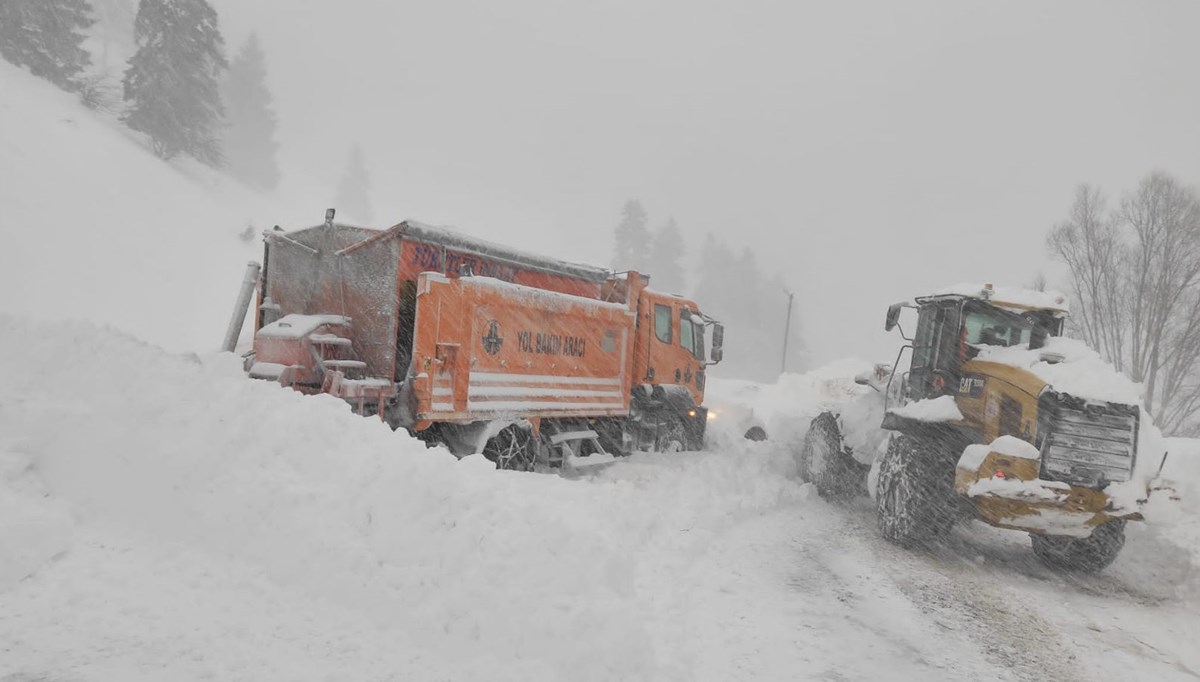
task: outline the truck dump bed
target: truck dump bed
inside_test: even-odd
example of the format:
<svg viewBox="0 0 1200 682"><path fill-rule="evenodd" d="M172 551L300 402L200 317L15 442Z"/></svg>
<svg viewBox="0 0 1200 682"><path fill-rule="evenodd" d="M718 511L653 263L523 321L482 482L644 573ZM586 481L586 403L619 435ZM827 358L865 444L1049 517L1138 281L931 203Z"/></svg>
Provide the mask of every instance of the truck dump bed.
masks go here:
<svg viewBox="0 0 1200 682"><path fill-rule="evenodd" d="M597 300L608 274L604 269L550 259L407 220L384 231L330 223L291 232L267 231L258 329L285 315L338 315L350 319L353 329L353 355L366 364L366 375L399 382L406 377L412 345L417 276L429 270L454 279L463 274L479 275L534 288Z"/></svg>
<svg viewBox="0 0 1200 682"><path fill-rule="evenodd" d="M624 303L613 303L514 284L487 277L450 278L434 273L423 273L418 280L413 390L418 420L465 423L517 415L529 417L613 416L628 414L633 334L637 314Z"/></svg>

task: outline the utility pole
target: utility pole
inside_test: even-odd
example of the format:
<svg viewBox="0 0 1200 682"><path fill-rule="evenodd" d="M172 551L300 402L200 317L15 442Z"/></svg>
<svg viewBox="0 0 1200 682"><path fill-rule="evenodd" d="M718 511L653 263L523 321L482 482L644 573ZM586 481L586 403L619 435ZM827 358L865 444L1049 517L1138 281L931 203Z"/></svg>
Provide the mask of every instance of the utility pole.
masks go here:
<svg viewBox="0 0 1200 682"><path fill-rule="evenodd" d="M781 366L781 374L786 373L787 361L787 355L788 343L790 335L790 322L792 313L794 294L793 292L784 290L788 297L788 303L783 344L783 350Z"/></svg>

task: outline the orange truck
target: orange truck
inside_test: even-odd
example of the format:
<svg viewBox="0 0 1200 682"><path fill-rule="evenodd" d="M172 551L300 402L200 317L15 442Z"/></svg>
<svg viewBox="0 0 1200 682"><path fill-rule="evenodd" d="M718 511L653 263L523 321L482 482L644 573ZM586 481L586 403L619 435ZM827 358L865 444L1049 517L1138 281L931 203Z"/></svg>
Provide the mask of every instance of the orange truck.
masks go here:
<svg viewBox="0 0 1200 682"><path fill-rule="evenodd" d="M603 269L545 258L408 220L383 231L333 223L332 208L324 224L287 233L277 228L266 233L253 351L245 357L248 374L308 393L325 393L345 399L359 414L375 416L433 445L442 444L459 456L481 452L501 468L526 470L602 463L637 450L688 450L701 448L708 414L703 405L706 367L721 360L724 328L689 299L650 290L648 275L632 272L615 274Z"/></svg>

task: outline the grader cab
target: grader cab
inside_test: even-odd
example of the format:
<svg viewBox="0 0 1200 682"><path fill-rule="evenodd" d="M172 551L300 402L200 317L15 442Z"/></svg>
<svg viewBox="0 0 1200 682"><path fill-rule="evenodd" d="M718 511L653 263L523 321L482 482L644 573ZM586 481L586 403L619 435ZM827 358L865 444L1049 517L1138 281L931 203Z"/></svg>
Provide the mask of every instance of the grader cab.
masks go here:
<svg viewBox="0 0 1200 682"><path fill-rule="evenodd" d="M1030 532L1035 554L1050 565L1097 571L1111 563L1123 545L1125 520L1140 519L1137 502L1149 493L1135 478L1141 412L1134 387L1080 342L1060 337L1068 311L1063 296L1015 289L998 290L989 284L982 287L961 286L889 307L884 329L897 329L906 342L891 369L863 380L878 390L863 399L883 402L879 443L878 452L853 453L844 436L846 414L825 413L813 421L801 456L801 471L825 493L870 492L875 497L878 528L885 538L905 546L923 544L944 534L959 518L977 518L994 526ZM916 325L908 335L900 318L904 308L916 309ZM1113 386L1130 385L1131 392L1117 396ZM1097 376L1099 367L1113 376ZM907 354L907 370L900 369Z"/></svg>

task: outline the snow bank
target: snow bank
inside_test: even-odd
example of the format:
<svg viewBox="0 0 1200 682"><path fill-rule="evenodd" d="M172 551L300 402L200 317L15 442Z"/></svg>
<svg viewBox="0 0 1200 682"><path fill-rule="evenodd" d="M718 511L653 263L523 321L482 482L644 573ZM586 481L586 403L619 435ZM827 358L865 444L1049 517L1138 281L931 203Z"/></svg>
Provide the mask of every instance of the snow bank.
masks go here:
<svg viewBox="0 0 1200 682"><path fill-rule="evenodd" d="M792 444L798 447L808 429L810 421L824 410L839 409L859 396L873 391L854 382L854 377L873 368L872 364L856 359L844 359L803 374L789 373L781 376L772 384L710 377L706 387L706 403L719 412L718 417L709 423L710 434L721 444L742 436L747 424L759 423L765 427L770 438L775 441ZM735 415L733 420L722 419L720 413Z"/></svg>
<svg viewBox="0 0 1200 682"><path fill-rule="evenodd" d="M1147 522L1164 538L1173 544L1190 552L1196 569L1193 577L1196 595L1200 599L1200 439L1176 438L1166 438L1163 444L1169 454L1163 467L1162 478L1175 486L1178 500L1173 502L1165 491L1153 493L1145 511ZM1156 470L1159 461L1156 457L1154 464Z"/></svg>
<svg viewBox="0 0 1200 682"><path fill-rule="evenodd" d="M879 428L884 416L884 401L881 393L855 382L855 377L873 372L875 365L856 359L844 359L802 374L785 374L772 384L716 379L711 379L706 390L706 401L720 411L737 413L741 418L734 421L733 429L719 418L709 422L710 435L717 444L727 444L740 437L750 420L746 415L753 415L753 421L764 425L771 440L798 454L813 418L827 409L838 413L844 444L852 450L855 458L864 464L870 464L885 444L888 433Z"/></svg>
<svg viewBox="0 0 1200 682"><path fill-rule="evenodd" d="M455 679L690 679L694 653L679 642L661 602L671 595L672 578L732 523L807 495L788 475L791 457L764 444L746 444L738 452L639 456L580 480L497 471L478 455L461 460L350 413L345 404L327 396L308 397L244 377L235 356L173 356L125 336L84 323L37 323L0 316L0 369L7 386L0 398L0 581L0 640L14 643L0 662L0 677L17 669L73 678L258 679L275 675L211 668L233 650L262 666L284 642L310 642L307 649L278 654L296 679L321 679L333 662L359 653L354 670L378 670L378 676ZM312 638L327 623L339 624L326 638Z"/></svg>

